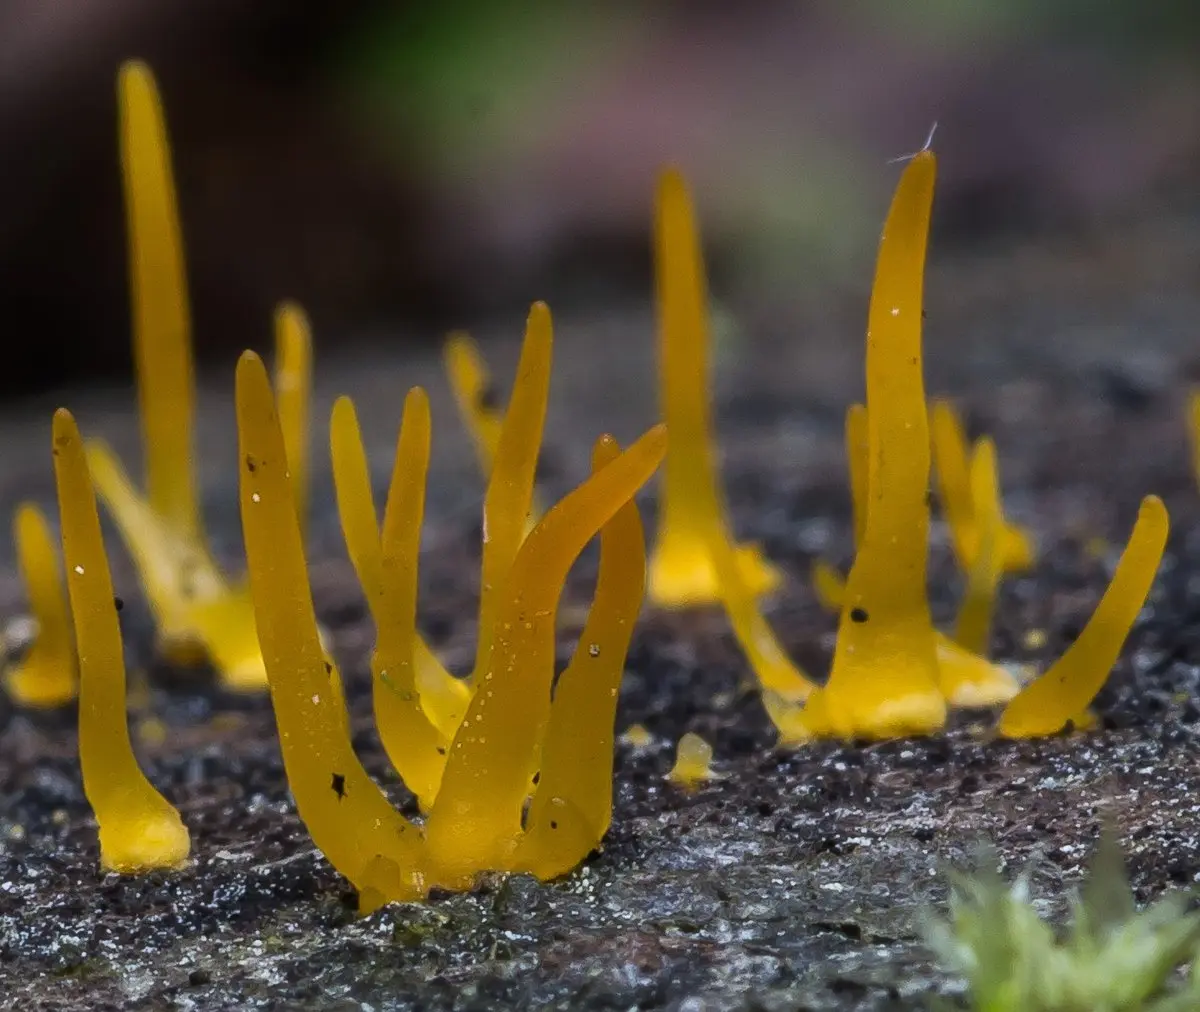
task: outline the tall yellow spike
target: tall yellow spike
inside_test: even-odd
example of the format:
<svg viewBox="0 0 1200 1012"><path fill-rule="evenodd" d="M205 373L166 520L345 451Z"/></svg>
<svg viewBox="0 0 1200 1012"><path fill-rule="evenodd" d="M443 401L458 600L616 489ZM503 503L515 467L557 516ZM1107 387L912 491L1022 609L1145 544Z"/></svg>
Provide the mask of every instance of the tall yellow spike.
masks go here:
<svg viewBox="0 0 1200 1012"><path fill-rule="evenodd" d="M264 364L255 353L245 352L238 363L236 391L240 463L240 505L255 612L288 781L302 820L325 857L360 890L360 909L392 901L422 898L427 890L419 832L395 810L358 761L346 729L344 705L333 683L338 674L324 654L315 619L295 502L287 475L288 463L276 405Z"/></svg>
<svg viewBox="0 0 1200 1012"><path fill-rule="evenodd" d="M630 498L601 530L600 564L593 603L571 661L557 682L541 757L540 774L516 864L544 880L561 876L579 864L607 833L611 820L615 713L624 663L645 590L645 547L643 530L636 503ZM592 452L593 475L618 458L621 448L611 436L601 436Z"/></svg>
<svg viewBox="0 0 1200 1012"><path fill-rule="evenodd" d="M60 408L53 418L54 466L62 529L62 544L71 610L75 625L80 671L79 696L79 749L85 793L99 824L101 867L127 874L182 866L190 851L190 837L175 808L148 782L133 753L126 719L126 678L121 634L92 485L79 431L71 414Z"/></svg>
<svg viewBox="0 0 1200 1012"><path fill-rule="evenodd" d="M928 609L925 584L929 515L926 492L930 468L930 443L921 364L921 324L924 263L936 168L933 153L925 150L912 159L899 182L881 239L867 333L868 507L863 539L847 582L833 665L827 684L811 694L806 706L780 732L787 740L816 736L880 738L935 731L945 723L945 702L939 690L935 635Z"/></svg>
<svg viewBox="0 0 1200 1012"><path fill-rule="evenodd" d="M14 521L14 537L18 567L36 627L35 638L26 655L8 671L6 680L9 693L18 705L40 708L59 707L74 700L77 692L78 670L71 623L65 591L60 573L60 562L44 513L33 503L22 503L17 510Z"/></svg>
<svg viewBox="0 0 1200 1012"><path fill-rule="evenodd" d="M1076 640L1044 674L1023 689L1007 706L1000 718L998 730L1002 736L1016 738L1057 734L1069 721L1088 720L1084 712L1103 686L1150 591L1164 551L1169 530L1169 518L1163 502L1154 495L1142 500L1137 520L1112 579L1097 608Z"/></svg>
<svg viewBox="0 0 1200 1012"><path fill-rule="evenodd" d="M179 535L197 540L203 535L192 461L195 400L190 317L180 226L166 127L157 87L148 66L132 60L122 66L119 77L120 150L127 219L134 344L147 495L155 512Z"/></svg>
<svg viewBox="0 0 1200 1012"><path fill-rule="evenodd" d="M661 414L672 435L660 493L658 533L650 561L649 592L652 601L668 608L721 601L721 591L710 547L713 529L733 543L718 481L709 408L709 333L706 283L697 227L686 183L680 173L670 169L662 174L658 189L655 228ZM759 596L780 584L781 574L764 559L754 544L735 547L737 564L752 595Z"/></svg>
<svg viewBox="0 0 1200 1012"><path fill-rule="evenodd" d="M478 687L452 747L438 800L425 826L427 843L445 879L468 878L480 867L512 868L522 833L521 814L536 769L550 711L555 651L555 617L565 575L582 549L654 473L666 450L666 432L658 425L549 511L522 545L506 578L496 616L487 667L478 673Z"/></svg>

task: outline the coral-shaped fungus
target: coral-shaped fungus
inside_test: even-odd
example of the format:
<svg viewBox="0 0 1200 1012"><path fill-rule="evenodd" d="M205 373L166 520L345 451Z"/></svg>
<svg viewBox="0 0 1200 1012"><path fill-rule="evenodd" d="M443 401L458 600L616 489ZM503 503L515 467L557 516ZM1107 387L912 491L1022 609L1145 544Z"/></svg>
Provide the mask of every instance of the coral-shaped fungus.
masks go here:
<svg viewBox="0 0 1200 1012"><path fill-rule="evenodd" d="M274 397L261 360L247 352L238 365L237 394L243 527L254 603L288 777L301 817L328 860L359 889L361 909L424 896L431 887L467 888L482 871L525 871L545 880L568 872L600 842L610 819L613 726L617 689L644 585L644 538L632 496L653 475L666 450L665 429L656 426L622 454L609 436L597 443L592 477L552 508L522 541L541 426L551 342L546 307L535 305L486 503L479 662L464 687L467 703L460 717L445 711L444 685L425 691L415 624L418 551L429 446L428 403L422 390L409 392L381 531L364 523L370 491L338 494L355 508L342 516L377 626L377 649L372 666L376 721L390 758L427 812L421 827L402 817L366 773L350 745L341 702L328 691L328 668L320 647ZM600 573L585 629L569 666L555 682L555 618L564 580L577 555L599 531L601 539Z"/></svg>
<svg viewBox="0 0 1200 1012"><path fill-rule="evenodd" d="M180 866L187 859L190 848L189 834L175 808L151 785L140 768L132 751L126 715L126 676L120 627L91 478L79 429L70 413L61 408L53 419L53 454L67 583L79 660L79 753L85 793L98 822L101 867L126 874Z"/></svg>
<svg viewBox="0 0 1200 1012"><path fill-rule="evenodd" d="M697 226L685 180L676 170L664 172L658 187L655 224L660 408L672 437L661 486L658 529L650 563L649 592L652 602L669 608L717 602L722 597L711 546L715 537L734 544L717 472L709 404L709 349L711 342L705 273ZM733 546L734 555L743 583L756 595L767 592L780 583L780 573L766 561L755 544Z"/></svg>
<svg viewBox="0 0 1200 1012"><path fill-rule="evenodd" d="M134 344L146 487L144 496L137 490L113 452L99 441L87 447L95 485L118 527L140 574L156 620L163 656L178 663L209 659L225 686L236 691L254 691L266 687L248 587L243 580L230 581L220 570L208 548L201 519L193 457L195 385L182 243L164 120L154 80L144 64L126 63L119 76L121 157L128 222ZM284 304L276 314L277 384L295 498L303 516L307 493L306 470L309 390L311 382L310 337L305 317L297 307Z"/></svg>
<svg viewBox="0 0 1200 1012"><path fill-rule="evenodd" d="M66 594L60 573L60 562L45 515L33 503L21 503L14 519L14 539L19 570L25 589L35 627L33 640L22 658L14 664L6 674L6 686L13 699L20 705L37 708L61 707L75 699L79 672Z"/></svg>
<svg viewBox="0 0 1200 1012"><path fill-rule="evenodd" d="M925 587L929 521L928 487L931 467L931 440L922 374L921 322L924 262L936 167L933 153L925 150L911 160L898 185L882 235L868 323L866 366L867 404L848 415L847 431L858 547L845 587L826 588L842 600L833 666L825 686L815 687L787 661L762 617L722 538L711 539L731 623L762 684L765 704L784 741L797 742L816 737L881 738L934 731L944 725L947 701L956 699L971 678L987 679L987 660L940 635L932 626ZM1168 522L1162 502L1152 495L1143 501L1136 526L1105 595L1079 638L1049 670L1011 699L1001 717L998 732L1011 737L1050 734L1079 719L1104 682L1149 591L1165 546ZM1000 507L993 447L985 441L976 452L969 475L974 541L966 609L956 634L982 650L997 582L1011 545ZM866 466L854 459L865 442Z"/></svg>

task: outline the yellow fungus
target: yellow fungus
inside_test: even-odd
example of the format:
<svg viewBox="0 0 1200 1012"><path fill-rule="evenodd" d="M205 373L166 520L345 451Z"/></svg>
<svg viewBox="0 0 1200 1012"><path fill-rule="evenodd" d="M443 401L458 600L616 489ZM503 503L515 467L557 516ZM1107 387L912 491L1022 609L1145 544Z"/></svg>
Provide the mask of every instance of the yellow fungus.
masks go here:
<svg viewBox="0 0 1200 1012"><path fill-rule="evenodd" d="M276 368L275 383L280 421L289 468L289 476L302 532L305 528L308 514L308 475L312 366L311 329L303 309L294 303L284 303L277 308L275 316Z"/></svg>
<svg viewBox="0 0 1200 1012"><path fill-rule="evenodd" d="M868 480L869 434L866 406L856 402L847 409L845 424L845 444L851 494L854 540L856 546L862 543L866 526L868 495L867 486Z"/></svg>
<svg viewBox="0 0 1200 1012"><path fill-rule="evenodd" d="M620 743L636 750L643 750L648 748L656 741L653 735L643 724L635 723L627 728L619 737Z"/></svg>
<svg viewBox="0 0 1200 1012"><path fill-rule="evenodd" d="M933 153L925 150L912 158L899 183L882 235L868 323L867 350L868 507L862 542L847 580L835 654L829 679L781 730L786 739L819 736L878 738L932 732L945 724L945 702L940 690L935 634L929 615L925 584L929 515L926 493L930 467L930 445L921 366L921 322L924 260L936 169Z"/></svg>
<svg viewBox="0 0 1200 1012"><path fill-rule="evenodd" d="M36 627L34 640L23 657L6 674L7 689L17 704L37 708L53 708L74 701L77 691L78 667L66 594L60 573L60 562L45 515L33 503L21 503L14 518L14 537L18 567Z"/></svg>
<svg viewBox="0 0 1200 1012"><path fill-rule="evenodd" d="M706 285L699 240L690 197L683 177L671 169L663 174L658 189L655 232L661 413L672 435L661 488L658 531L649 569L649 592L652 602L665 607L682 607L721 601L721 590L711 547L714 529L733 545L725 504L718 483L709 406L708 358L710 343ZM753 597L769 591L781 582L781 574L763 558L756 545L740 545L733 548L742 579Z"/></svg>
<svg viewBox="0 0 1200 1012"><path fill-rule="evenodd" d="M1076 640L1043 675L1024 688L1008 705L1000 718L999 733L1007 737L1033 737L1057 733L1068 723L1087 723L1086 709L1102 687L1133 624L1141 610L1152 585L1165 547L1170 522L1163 502L1153 495L1143 499L1136 523L1110 583L1097 608Z"/></svg>
<svg viewBox="0 0 1200 1012"><path fill-rule="evenodd" d="M477 345L466 332L455 332L449 336L443 351L446 371L459 413L472 440L481 471L487 477L493 473L504 422L504 410L500 404L490 373ZM527 534L543 511L534 496L523 533Z"/></svg>
<svg viewBox="0 0 1200 1012"><path fill-rule="evenodd" d="M677 745L675 762L667 775L668 780L685 791L693 791L703 784L719 777L712 769L713 750L710 744L697 734L688 732L681 737Z"/></svg>
<svg viewBox="0 0 1200 1012"><path fill-rule="evenodd" d="M541 753L541 774L527 820L528 828L517 856L517 864L546 878L564 874L577 864L607 832L611 819L615 713L624 661L645 591L646 569L644 532L637 507L630 498L601 530L600 562L594 598L572 659L555 684L552 709ZM593 452L593 475L617 458L621 449L611 436L599 439ZM562 838L571 831L580 839L574 849Z"/></svg>
<svg viewBox="0 0 1200 1012"><path fill-rule="evenodd" d="M406 398L387 509L391 523L389 553L386 558L371 493L368 465L353 405L346 397L335 402L331 425L331 450L338 507L347 546L377 630L377 643L371 662L375 719L382 743L396 771L426 810L436 797L449 744L469 700L469 690L445 671L416 631L417 566L430 437L429 407L424 391L415 387ZM446 725L436 721L439 708L422 706L430 694L419 692L417 665L427 667L426 684L437 678L451 681L461 695Z"/></svg>
<svg viewBox="0 0 1200 1012"><path fill-rule="evenodd" d="M482 858L490 867L509 866L520 838L522 808L538 765L539 749L550 717L555 648L555 618L563 581L581 550L655 472L666 450L666 430L658 425L548 511L521 546L506 578L498 606L486 668L476 673L478 687L450 752L438 800L427 822L426 833L434 856L451 877L465 875ZM624 651L597 641L602 664L623 664ZM611 629L625 635L618 624Z"/></svg>
<svg viewBox="0 0 1200 1012"><path fill-rule="evenodd" d="M426 891L420 833L392 807L356 757L345 724L344 704L330 686L334 673L322 647L314 615L298 515L287 474L287 460L274 397L261 359L247 351L238 363L236 390L240 470L240 506L255 613L288 780L299 813L315 843L333 866L376 903L422 898Z"/></svg>
<svg viewBox="0 0 1200 1012"><path fill-rule="evenodd" d="M284 443L275 402L260 359L247 352L239 363L237 393L242 480L241 507L255 609L290 784L302 817L322 851L359 888L361 909L420 896L431 887L466 888L481 872L520 870L548 879L570 870L600 842L611 816L612 729L618 685L644 586L644 546L633 495L654 474L666 451L665 428L656 426L623 454L608 436L596 446L594 475L548 512L522 542L519 522L527 511L547 387L551 340L548 311L535 305L489 491L488 520L515 551L505 571L495 560L490 646L474 677L465 714L445 734L426 709L415 671L417 560L429 445L429 412L424 392L416 389L407 400L381 533L377 525L365 456L350 401L337 404L330 432L339 503L347 544L376 620L375 701L380 735L407 784L418 792L427 817L421 830L395 813L355 759L344 722L344 704L329 688L330 669L317 636L294 501L288 493ZM583 547L601 534L601 574L580 645L555 689L555 615L566 574Z"/></svg>
<svg viewBox="0 0 1200 1012"><path fill-rule="evenodd" d="M978 442L970 453L961 419L951 403L945 400L934 400L931 406L930 417L931 435L941 504L951 533L952 545L961 570L969 574L972 570L980 536L978 513L980 505L973 496L970 474L972 459L980 451ZM1033 538L1027 531L1006 521L1001 515L1002 529L999 546L1001 575L1028 570L1034 561Z"/></svg>
<svg viewBox="0 0 1200 1012"><path fill-rule="evenodd" d="M129 873L181 866L191 850L188 832L175 808L148 782L133 754L126 714L126 678L121 634L91 479L78 428L70 413L60 408L53 420L54 467L62 530L62 546L79 659L79 749L85 793L98 821L101 865L107 870Z"/></svg>
<svg viewBox="0 0 1200 1012"><path fill-rule="evenodd" d="M979 442L971 462L969 476L976 533L976 543L963 602L960 608L955 631L955 641L967 650L983 656L988 650L995 600L1001 572L1004 533L996 471L994 443L987 437Z"/></svg>
<svg viewBox="0 0 1200 1012"><path fill-rule="evenodd" d="M258 692L266 685L248 586L241 580L229 580L218 567L208 547L200 514L193 455L195 389L190 317L180 228L164 115L153 76L144 64L130 61L121 68L118 84L122 170L128 223L133 335L146 484L144 496L129 478L115 455L100 442L88 446L89 462L96 486L135 561L158 627L160 652L171 662L189 664L209 660L227 689ZM294 494L303 526L307 500L308 407L311 384L311 350L308 324L298 307L285 303L275 315L277 382Z"/></svg>

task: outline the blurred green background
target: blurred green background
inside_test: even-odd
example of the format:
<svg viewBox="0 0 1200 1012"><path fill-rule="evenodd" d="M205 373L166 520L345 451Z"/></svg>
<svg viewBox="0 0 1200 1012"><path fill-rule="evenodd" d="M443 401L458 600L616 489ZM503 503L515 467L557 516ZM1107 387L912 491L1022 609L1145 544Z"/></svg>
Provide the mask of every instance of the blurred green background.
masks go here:
<svg viewBox="0 0 1200 1012"><path fill-rule="evenodd" d="M67 5L11 0L0 9L0 291L7 336L6 394L33 393L82 376L128 374L128 317L115 142L114 77L120 59L144 56L159 74L173 138L201 353L214 362L265 338L274 301L299 298L328 342L400 333L416 340L521 307L536 297L558 304L649 297L649 219L655 173L666 161L682 165L693 181L718 284L745 297L812 297L863 283L894 174L886 162L920 146L934 120L942 169L935 228L942 251L1105 228L1111 223L1195 207L1200 174L1200 5L1182 0L993 0L727 3L705 0L550 3L480 0L436 3L239 0L166 4L150 0Z"/></svg>

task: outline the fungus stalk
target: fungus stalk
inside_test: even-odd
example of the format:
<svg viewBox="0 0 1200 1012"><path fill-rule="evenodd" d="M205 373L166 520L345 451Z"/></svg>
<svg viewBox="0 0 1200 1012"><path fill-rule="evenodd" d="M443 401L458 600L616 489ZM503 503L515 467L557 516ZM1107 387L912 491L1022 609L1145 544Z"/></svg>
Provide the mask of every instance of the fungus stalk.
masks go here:
<svg viewBox="0 0 1200 1012"><path fill-rule="evenodd" d="M660 493L658 533L650 564L649 591L652 602L674 608L721 601L722 595L711 548L714 532L733 543L718 480L709 404L709 327L706 285L699 237L686 184L678 171L665 172L658 187L655 229L661 414L671 433L671 450L666 461ZM778 586L782 575L764 559L756 545L734 546L736 561L743 581L755 597Z"/></svg>
<svg viewBox="0 0 1200 1012"><path fill-rule="evenodd" d="M78 667L66 594L60 573L60 562L45 515L33 503L23 503L18 508L14 521L14 537L18 566L35 625L35 637L24 656L6 674L7 689L17 704L34 708L52 708L62 706L75 699L77 691Z"/></svg>
<svg viewBox="0 0 1200 1012"><path fill-rule="evenodd" d="M101 866L105 869L130 874L161 868L177 868L186 861L191 847L188 832L175 808L151 785L140 768L132 750L126 716L126 680L121 633L90 475L79 431L70 413L61 408L53 418L54 467L62 530L62 546L79 659L79 751L85 793L99 824Z"/></svg>

